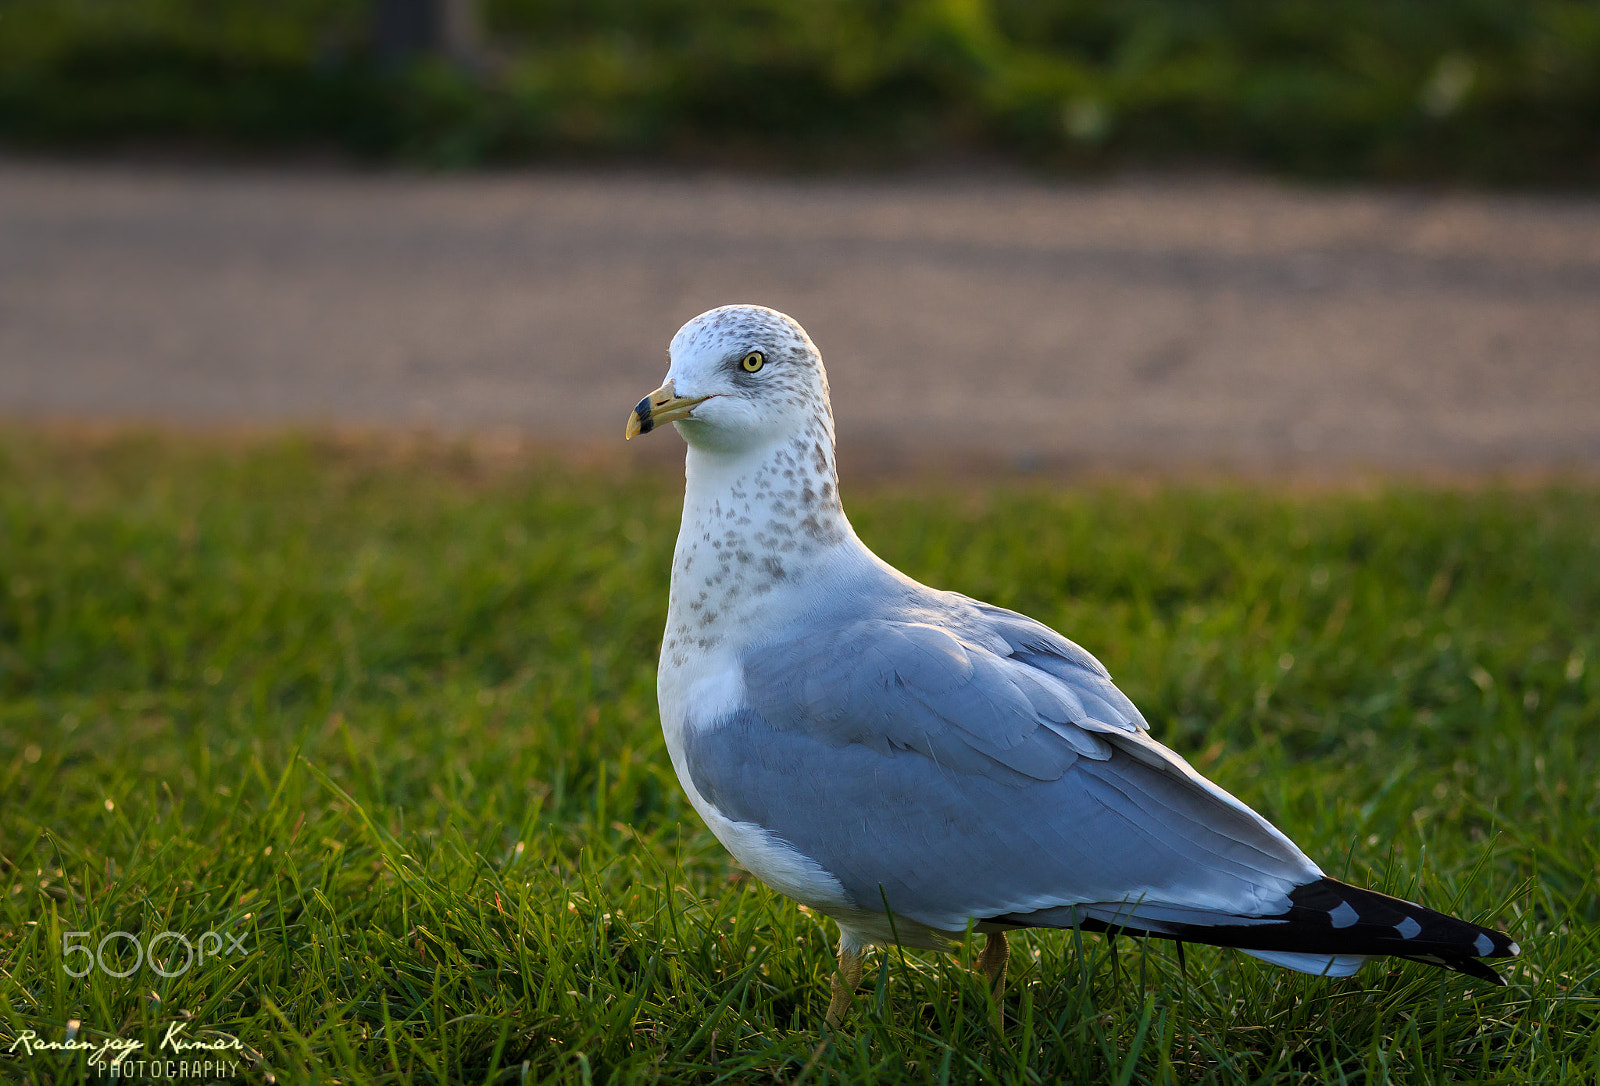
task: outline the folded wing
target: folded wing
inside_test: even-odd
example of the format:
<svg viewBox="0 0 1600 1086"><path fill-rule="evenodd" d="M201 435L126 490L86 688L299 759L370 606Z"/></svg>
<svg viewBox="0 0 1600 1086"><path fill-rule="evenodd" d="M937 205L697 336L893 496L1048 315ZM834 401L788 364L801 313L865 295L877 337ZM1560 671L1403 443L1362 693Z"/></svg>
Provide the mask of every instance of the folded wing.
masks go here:
<svg viewBox="0 0 1600 1086"><path fill-rule="evenodd" d="M1198 775L1182 758L1149 737L1145 721L1093 656L1032 619L946 594L936 602L768 644L744 661L745 704L717 719L693 722L686 741L687 766L700 793L730 819L758 824L831 872L860 909L893 912L939 930L960 931L971 918L1018 925L1113 927L1252 949L1272 962L1314 972L1349 973L1370 953L1400 953L1363 926L1359 948L1314 912L1320 906L1353 908L1347 899L1305 889L1334 883L1285 836L1238 800ZM1284 926L1292 914L1298 932L1314 921L1318 940L1302 946ZM1446 934L1468 948L1482 928Z"/></svg>
<svg viewBox="0 0 1600 1086"><path fill-rule="evenodd" d="M729 818L760 824L836 875L862 908L880 908L885 895L894 911L935 927L959 931L969 919L1070 905L1110 903L1119 909L1180 908L1248 916L1286 908L1290 889L1322 874L1294 845L1248 808L1199 777L1178 756L1147 737L1145 722L1092 656L1034 622L956 598L945 613L881 617L830 628L827 634L771 643L745 661L745 707L691 729L686 752L697 789Z"/></svg>

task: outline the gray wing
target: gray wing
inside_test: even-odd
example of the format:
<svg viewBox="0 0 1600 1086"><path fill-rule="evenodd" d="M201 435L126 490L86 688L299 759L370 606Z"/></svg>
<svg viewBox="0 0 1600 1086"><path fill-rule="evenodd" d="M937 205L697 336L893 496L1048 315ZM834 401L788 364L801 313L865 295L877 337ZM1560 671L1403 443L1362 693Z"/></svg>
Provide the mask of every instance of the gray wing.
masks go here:
<svg viewBox="0 0 1600 1086"><path fill-rule="evenodd" d="M1198 776L1180 757L1148 737L1144 720L1092 655L1042 625L1008 611L945 594L939 604L798 633L767 645L744 661L745 705L715 721L693 721L686 734L686 760L696 788L729 819L759 824L835 875L860 908L879 912L886 898L894 912L943 930L960 930L967 920L1081 906L1084 916L1184 921L1223 914L1242 918L1282 913L1290 890L1321 873L1292 843L1247 807Z"/></svg>

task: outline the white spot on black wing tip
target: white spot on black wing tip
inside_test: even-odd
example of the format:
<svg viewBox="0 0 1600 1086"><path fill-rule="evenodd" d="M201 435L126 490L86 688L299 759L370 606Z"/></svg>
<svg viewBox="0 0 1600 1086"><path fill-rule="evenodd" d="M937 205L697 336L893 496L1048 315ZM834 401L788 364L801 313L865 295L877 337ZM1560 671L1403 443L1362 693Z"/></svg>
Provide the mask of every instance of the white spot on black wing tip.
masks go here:
<svg viewBox="0 0 1600 1086"><path fill-rule="evenodd" d="M1404 939L1413 939L1422 931L1421 925L1413 918L1408 916L1394 926L1397 933Z"/></svg>
<svg viewBox="0 0 1600 1086"><path fill-rule="evenodd" d="M1333 928L1338 929L1349 927L1359 922L1360 916L1356 909L1347 902L1341 902L1338 907L1330 911L1328 915Z"/></svg>
<svg viewBox="0 0 1600 1086"><path fill-rule="evenodd" d="M1518 944L1514 942L1510 942L1508 945L1507 951L1510 956L1520 956L1520 948Z"/></svg>

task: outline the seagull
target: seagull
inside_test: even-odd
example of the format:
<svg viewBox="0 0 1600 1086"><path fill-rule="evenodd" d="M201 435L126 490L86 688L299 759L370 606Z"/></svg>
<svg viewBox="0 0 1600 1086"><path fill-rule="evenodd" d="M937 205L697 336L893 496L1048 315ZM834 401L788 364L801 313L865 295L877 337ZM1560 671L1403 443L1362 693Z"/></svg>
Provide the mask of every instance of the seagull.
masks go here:
<svg viewBox="0 0 1600 1086"><path fill-rule="evenodd" d="M1281 831L1150 736L1146 720L1090 652L1023 614L916 582L878 557L856 536L840 503L828 382L819 351L797 321L768 307L730 304L685 323L670 342L667 380L633 408L626 438L673 424L687 444L685 497L658 673L659 714L673 767L691 805L736 861L775 890L838 923L838 963L824 1022L835 1030L843 1023L873 944L951 950L971 931L987 937L976 965L986 976L998 1025L1008 956L1006 932L1020 928L1081 929L1232 947L1283 968L1330 977L1349 976L1371 957L1396 956L1504 984L1486 960L1518 955L1507 935L1330 877Z"/></svg>

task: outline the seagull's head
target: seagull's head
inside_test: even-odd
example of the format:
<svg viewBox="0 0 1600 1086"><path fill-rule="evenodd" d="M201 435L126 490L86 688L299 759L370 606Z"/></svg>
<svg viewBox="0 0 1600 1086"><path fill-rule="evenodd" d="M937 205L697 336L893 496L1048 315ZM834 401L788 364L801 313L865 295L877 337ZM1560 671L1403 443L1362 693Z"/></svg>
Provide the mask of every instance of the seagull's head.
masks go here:
<svg viewBox="0 0 1600 1086"><path fill-rule="evenodd" d="M831 437L832 428L826 376L818 350L798 322L776 310L754 305L731 305L713 309L689 321L675 335L669 347L669 369L665 383L636 404L626 426L627 439L672 421L689 444L710 450L733 453L804 434L820 421Z"/></svg>

